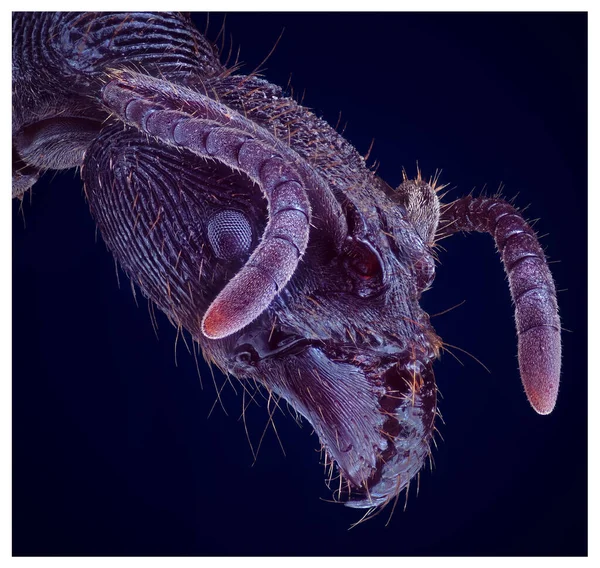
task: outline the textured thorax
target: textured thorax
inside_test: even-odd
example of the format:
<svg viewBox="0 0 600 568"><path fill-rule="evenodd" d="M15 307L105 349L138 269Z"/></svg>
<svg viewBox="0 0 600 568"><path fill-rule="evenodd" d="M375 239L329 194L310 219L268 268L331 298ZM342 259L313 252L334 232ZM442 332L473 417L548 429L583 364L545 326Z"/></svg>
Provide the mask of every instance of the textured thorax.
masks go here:
<svg viewBox="0 0 600 568"><path fill-rule="evenodd" d="M224 71L213 47L189 22L189 18L178 13L119 13L39 12L35 13L16 13L13 19L13 102L18 126L30 121L28 114L35 113L35 119L48 117L53 109L55 115L63 107L63 112L73 112L74 107L89 109L92 105L84 99L99 99L99 92L109 68L132 68L184 82L194 79L205 79Z"/></svg>

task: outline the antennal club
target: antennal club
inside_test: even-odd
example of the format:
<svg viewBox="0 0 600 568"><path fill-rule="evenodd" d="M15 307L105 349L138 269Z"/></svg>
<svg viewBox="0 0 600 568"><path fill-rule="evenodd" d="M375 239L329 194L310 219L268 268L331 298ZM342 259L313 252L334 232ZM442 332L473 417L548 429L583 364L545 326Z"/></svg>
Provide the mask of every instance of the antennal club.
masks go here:
<svg viewBox="0 0 600 568"><path fill-rule="evenodd" d="M518 339L518 355L521 378L529 401L538 414L550 414L556 403L559 385L561 364L561 348L560 325L555 286L542 249L534 232L516 209L504 200L496 198L475 198L468 196L456 200L443 209L440 225L442 236L458 232L486 232L492 235L499 251L508 277L511 296L515 306L515 316Z"/></svg>

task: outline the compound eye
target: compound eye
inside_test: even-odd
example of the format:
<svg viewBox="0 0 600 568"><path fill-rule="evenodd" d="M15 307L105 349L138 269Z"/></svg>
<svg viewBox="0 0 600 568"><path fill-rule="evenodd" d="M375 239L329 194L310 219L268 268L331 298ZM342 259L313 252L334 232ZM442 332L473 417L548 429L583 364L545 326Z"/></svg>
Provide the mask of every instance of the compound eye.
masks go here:
<svg viewBox="0 0 600 568"><path fill-rule="evenodd" d="M212 217L208 223L207 228L208 239L215 254L218 258L225 260L236 260L248 254L250 250L252 242L252 229L246 216L242 213L236 210L225 210L217 213Z"/></svg>

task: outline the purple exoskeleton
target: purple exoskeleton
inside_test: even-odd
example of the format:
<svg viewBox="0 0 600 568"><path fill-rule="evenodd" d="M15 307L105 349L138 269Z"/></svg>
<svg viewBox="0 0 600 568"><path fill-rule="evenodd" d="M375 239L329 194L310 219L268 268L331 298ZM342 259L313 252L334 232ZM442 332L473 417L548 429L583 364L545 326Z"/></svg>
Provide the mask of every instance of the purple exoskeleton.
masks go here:
<svg viewBox="0 0 600 568"><path fill-rule="evenodd" d="M515 310L521 379L532 407L541 414L551 413L557 399L561 363L560 323L553 280L535 234L515 207L500 198L466 197L443 204L434 182L407 178L394 190L365 165L365 159L335 130L274 85L253 75L240 75L220 62L215 48L196 30L188 16L174 13L15 13L13 17L13 197L22 197L44 171L80 167L89 207L105 242L133 283L168 316L174 325L188 331L202 348L205 358L241 381L253 380L285 400L314 427L329 460L333 460L346 484L348 506L368 508L389 503L412 480L428 457L437 411L436 386L432 367L443 345L418 301L434 281L436 241L455 232L481 231L493 236L506 271Z"/></svg>

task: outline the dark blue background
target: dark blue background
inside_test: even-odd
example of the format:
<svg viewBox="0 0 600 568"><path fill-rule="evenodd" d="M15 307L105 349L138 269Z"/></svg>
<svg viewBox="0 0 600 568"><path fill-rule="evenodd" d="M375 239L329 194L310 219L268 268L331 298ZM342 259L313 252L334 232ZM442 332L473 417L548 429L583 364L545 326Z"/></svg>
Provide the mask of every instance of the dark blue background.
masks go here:
<svg viewBox="0 0 600 568"><path fill-rule="evenodd" d="M155 339L145 299L138 293L136 305L123 273L118 287L113 259L96 233L75 172L44 176L21 207L14 202L13 277L13 554L27 555L583 555L587 549L587 160L587 19L585 14L229 14L225 28L250 72L266 55L285 26L283 37L265 67L268 80L285 86L289 78L297 94L306 89L305 104L335 125L341 110L347 138L364 154L375 137L372 159L380 160L379 173L394 186L400 182L402 165L414 176L416 160L426 175L443 168L442 181L450 183L449 199L485 187L493 193L503 181L505 197L513 197L535 219L555 275L564 327L564 367L559 402L552 416L538 417L526 402L518 375L512 308L503 271L489 235L458 236L445 240L436 282L422 302L430 313L438 313L466 299L465 305L432 320L443 339L475 355L490 368L492 374L458 351L463 367L447 354L436 366L445 424L437 424L445 440L437 445L434 471L423 471L418 498L413 486L406 513L399 507L387 527L388 512L348 532L359 513L321 500L330 498L319 463L318 442L307 423L300 430L290 416L277 412L275 419L286 453L284 457L271 428L267 432L255 466L240 417L241 388L226 386L221 396L228 415L219 406L207 417L217 395L207 368L201 363L202 390L192 360L180 339L174 361L175 331L159 313L159 341ZM256 446L268 417L263 399L246 414L250 434ZM213 15L208 36L216 39L223 15ZM204 30L205 16L198 16L199 27Z"/></svg>

